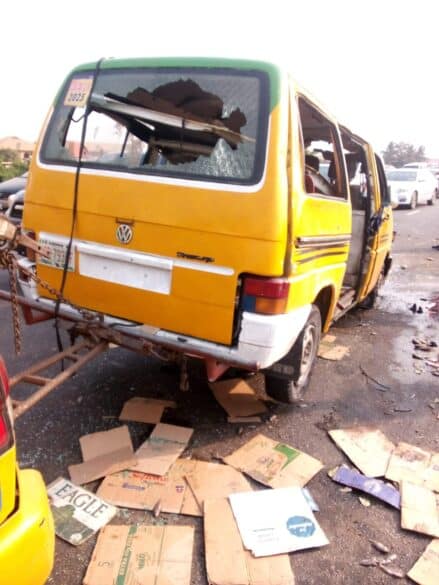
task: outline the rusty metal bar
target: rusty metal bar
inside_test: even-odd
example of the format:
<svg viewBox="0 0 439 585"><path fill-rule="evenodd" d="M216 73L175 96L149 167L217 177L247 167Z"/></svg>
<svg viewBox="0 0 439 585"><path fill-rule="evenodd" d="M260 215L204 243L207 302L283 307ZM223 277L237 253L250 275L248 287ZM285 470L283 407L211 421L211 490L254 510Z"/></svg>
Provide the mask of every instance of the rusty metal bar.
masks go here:
<svg viewBox="0 0 439 585"><path fill-rule="evenodd" d="M69 378L83 366L108 348L107 342L100 342L99 344L90 349L86 354L79 356L77 361L73 363L67 368L48 382L26 400L12 400L15 418L19 417L52 391ZM33 366L27 370L39 371L54 363L63 359L65 352L61 352ZM23 374L17 374L12 380L15 384L23 380ZM86 342L81 342L72 348L80 347L81 349L90 345Z"/></svg>

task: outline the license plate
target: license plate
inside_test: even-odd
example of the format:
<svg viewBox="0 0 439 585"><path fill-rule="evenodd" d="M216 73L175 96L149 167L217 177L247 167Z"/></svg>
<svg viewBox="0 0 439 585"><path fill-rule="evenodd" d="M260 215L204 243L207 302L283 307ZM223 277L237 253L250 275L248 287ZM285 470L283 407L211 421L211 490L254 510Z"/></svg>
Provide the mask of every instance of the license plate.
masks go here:
<svg viewBox="0 0 439 585"><path fill-rule="evenodd" d="M42 238L41 237L38 244L46 249L48 253L48 257L42 256L39 257L39 263L48 266L60 269L64 269L67 250L67 244L56 242ZM69 257L69 260L67 270L71 272L75 270L74 261L74 247L72 246Z"/></svg>

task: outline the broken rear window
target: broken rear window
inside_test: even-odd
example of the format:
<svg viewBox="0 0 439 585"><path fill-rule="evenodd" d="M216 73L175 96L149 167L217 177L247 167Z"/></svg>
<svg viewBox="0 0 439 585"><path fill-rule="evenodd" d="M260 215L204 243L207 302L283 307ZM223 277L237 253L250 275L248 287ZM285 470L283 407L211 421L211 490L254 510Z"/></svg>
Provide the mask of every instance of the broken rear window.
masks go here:
<svg viewBox="0 0 439 585"><path fill-rule="evenodd" d="M106 70L99 73L90 101L91 110L88 116L82 160L83 167L165 176L169 177L249 184L257 183L261 178L264 164L268 119L268 78L264 72L232 70L175 68L177 69ZM41 155L44 162L75 165L78 159L87 97L91 87L92 72L78 73L68 81L53 115L44 141Z"/></svg>

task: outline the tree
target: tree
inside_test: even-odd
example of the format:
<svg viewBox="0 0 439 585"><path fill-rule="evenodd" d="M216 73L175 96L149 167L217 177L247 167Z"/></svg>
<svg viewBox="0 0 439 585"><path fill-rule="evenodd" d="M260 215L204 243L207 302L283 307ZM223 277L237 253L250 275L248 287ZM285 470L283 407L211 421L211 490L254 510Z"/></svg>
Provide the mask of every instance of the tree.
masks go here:
<svg viewBox="0 0 439 585"><path fill-rule="evenodd" d="M417 147L412 144L404 142L397 142L390 141L383 153L383 157L386 164L397 167L401 167L411 162L422 162L426 160L425 151L425 147L421 145Z"/></svg>
<svg viewBox="0 0 439 585"><path fill-rule="evenodd" d="M24 173L28 168L27 163L22 161L14 150L10 149L0 149L0 182L20 175Z"/></svg>

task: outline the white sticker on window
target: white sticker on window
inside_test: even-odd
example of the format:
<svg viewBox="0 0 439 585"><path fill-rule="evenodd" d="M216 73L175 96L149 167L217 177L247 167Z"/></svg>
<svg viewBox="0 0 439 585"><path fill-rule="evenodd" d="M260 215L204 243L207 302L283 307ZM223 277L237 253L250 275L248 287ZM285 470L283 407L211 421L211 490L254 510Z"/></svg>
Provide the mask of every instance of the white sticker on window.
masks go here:
<svg viewBox="0 0 439 585"><path fill-rule="evenodd" d="M83 79L73 79L71 82L64 101L64 106L81 107L85 107L89 95L91 90L93 79L91 78L85 78Z"/></svg>

